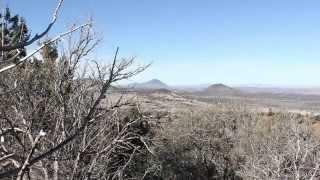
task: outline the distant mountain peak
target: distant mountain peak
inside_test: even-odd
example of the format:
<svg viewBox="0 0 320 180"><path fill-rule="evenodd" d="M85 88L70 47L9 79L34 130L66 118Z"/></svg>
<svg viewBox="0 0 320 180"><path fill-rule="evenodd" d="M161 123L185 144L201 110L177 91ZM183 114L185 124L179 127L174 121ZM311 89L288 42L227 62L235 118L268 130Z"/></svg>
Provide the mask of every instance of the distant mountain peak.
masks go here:
<svg viewBox="0 0 320 180"><path fill-rule="evenodd" d="M232 88L221 83L216 83L218 84L213 84L208 87L207 89L212 88L221 88L232 89Z"/></svg>
<svg viewBox="0 0 320 180"><path fill-rule="evenodd" d="M170 89L170 87L168 85L157 79L150 79L152 80L142 83L134 83L134 86L133 87L137 89Z"/></svg>
<svg viewBox="0 0 320 180"><path fill-rule="evenodd" d="M201 94L206 95L226 95L239 93L239 91L235 89L221 83L216 83L218 84L213 84L209 86L201 92Z"/></svg>
<svg viewBox="0 0 320 180"><path fill-rule="evenodd" d="M163 82L158 79L152 79L149 81L146 82L149 83L158 83L165 84Z"/></svg>

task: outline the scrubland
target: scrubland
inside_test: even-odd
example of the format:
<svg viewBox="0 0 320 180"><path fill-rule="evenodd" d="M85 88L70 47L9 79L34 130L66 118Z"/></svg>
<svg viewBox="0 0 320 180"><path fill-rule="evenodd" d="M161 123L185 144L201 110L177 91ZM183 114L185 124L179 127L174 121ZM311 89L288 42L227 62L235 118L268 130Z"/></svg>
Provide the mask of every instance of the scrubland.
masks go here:
<svg viewBox="0 0 320 180"><path fill-rule="evenodd" d="M91 21L71 28L53 38L44 39L56 21L64 0L59 0L52 16L52 20L43 32L30 37L24 21L19 20L18 15L11 18L8 8L6 16L2 16L2 38L0 68L0 179L35 180L81 179L88 180L102 179L111 180L137 179L152 180L213 180L280 179L313 180L320 179L320 118L317 113L320 109L320 96L259 94L244 95L221 84L209 87L205 94L173 91L166 89L154 90L134 90L117 86L121 81L130 79L147 69L150 65L136 65L134 57L121 57L117 47L112 58L102 62L95 59L94 50L100 42L93 30ZM30 45L34 45L36 49L27 53L26 48ZM226 88L229 95L224 95ZM160 83L154 79L152 83Z"/></svg>
<svg viewBox="0 0 320 180"><path fill-rule="evenodd" d="M242 179L316 179L320 178L319 166L319 141L320 123L311 115L307 115L296 112L281 111L273 112L266 112L254 110L243 103L233 103L231 102L202 104L196 100L191 101L192 106L184 107L180 100L180 108L170 112L172 103L179 107L166 92L166 98L162 99L162 111L169 111L163 116L158 116L154 115L149 119L150 129L152 133L152 137L150 137L152 152L143 158L144 165L143 170L143 179ZM149 98L159 97L159 95L152 96L148 95ZM147 111L150 106L146 105L144 109ZM191 99L184 99L186 103ZM170 108L165 109L165 105ZM161 106L157 108L161 111ZM153 108L151 112L155 112Z"/></svg>

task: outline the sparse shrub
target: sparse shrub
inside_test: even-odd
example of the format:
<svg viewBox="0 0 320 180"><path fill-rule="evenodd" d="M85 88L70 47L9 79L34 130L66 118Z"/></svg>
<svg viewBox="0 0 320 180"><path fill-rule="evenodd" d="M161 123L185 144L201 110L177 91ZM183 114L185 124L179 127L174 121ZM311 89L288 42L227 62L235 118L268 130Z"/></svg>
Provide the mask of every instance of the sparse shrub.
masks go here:
<svg viewBox="0 0 320 180"><path fill-rule="evenodd" d="M218 113L210 111L197 111L192 113L183 113L178 119L174 119L172 123L166 124L163 128L163 130L159 130L157 137L159 141L156 145L156 154L153 160L153 167L157 167L152 173L150 170L149 179L197 179L201 180L222 179L241 179L236 173L240 159L237 159L232 152L235 141L235 135L237 131L235 118L231 112L222 112Z"/></svg>
<svg viewBox="0 0 320 180"><path fill-rule="evenodd" d="M146 179L224 179L228 180L237 179L319 179L319 174L320 145L318 137L315 137L310 130L310 119L294 114L280 112L267 115L246 111L243 107L238 109L231 105L229 110L224 104L223 107L213 109L187 112L182 113L170 123L164 124L162 129L158 129L154 142L156 154L147 160L148 170L144 177Z"/></svg>
<svg viewBox="0 0 320 180"><path fill-rule="evenodd" d="M246 179L319 179L320 175L319 169L320 151L319 147L320 143L318 138L314 136L310 130L310 122L302 117L287 113L278 113L273 116L273 125L271 129L271 132L262 134L256 126L249 126L243 129L246 135L241 138L242 144L238 146L242 151L242 156L246 159L245 164L242 165L241 175ZM251 125L255 125L253 121Z"/></svg>

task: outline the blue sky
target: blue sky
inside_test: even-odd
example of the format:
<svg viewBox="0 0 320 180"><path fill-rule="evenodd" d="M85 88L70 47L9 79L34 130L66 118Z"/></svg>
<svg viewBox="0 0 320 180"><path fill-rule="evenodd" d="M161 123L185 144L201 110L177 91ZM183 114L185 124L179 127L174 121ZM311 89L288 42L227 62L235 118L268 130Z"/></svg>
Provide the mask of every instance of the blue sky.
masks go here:
<svg viewBox="0 0 320 180"><path fill-rule="evenodd" d="M100 33L105 39L96 51L94 56L103 61L111 56L116 46L120 46L120 51L123 56L137 56L137 63L144 63L153 62L152 66L132 81L145 81L150 79L157 78L171 85L186 85L212 83L225 83L230 85L249 84L270 84L280 86L320 86L320 1L314 0L181 0L92 0L88 1L78 0L66 0L58 22L51 34L63 31L73 23L80 23L84 21L90 16L94 17L96 31ZM6 4L15 12L25 17L33 32L41 31L49 20L53 9L56 4L56 0L29 0L25 1L17 0L2 0L2 4Z"/></svg>

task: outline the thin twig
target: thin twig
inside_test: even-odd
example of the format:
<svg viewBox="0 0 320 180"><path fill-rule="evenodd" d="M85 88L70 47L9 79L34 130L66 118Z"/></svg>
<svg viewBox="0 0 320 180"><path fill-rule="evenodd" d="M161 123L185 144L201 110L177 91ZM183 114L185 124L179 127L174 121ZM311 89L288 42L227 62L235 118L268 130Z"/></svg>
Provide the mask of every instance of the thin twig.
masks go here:
<svg viewBox="0 0 320 180"><path fill-rule="evenodd" d="M32 44L36 41L38 40L47 34L51 29L55 23L57 19L59 11L61 8L64 1L65 0L60 0L53 14L52 20L51 22L43 32L39 34L36 34L31 40L24 42L20 42L14 45L1 45L0 47L0 51L8 51L16 49L25 48L23 47L28 46Z"/></svg>
<svg viewBox="0 0 320 180"><path fill-rule="evenodd" d="M84 27L92 25L90 23L86 23L86 24L81 25L66 32L60 34L54 38L47 42L46 42L38 48L31 53L25 57L21 59L17 62L7 66L0 69L0 73L1 73L10 69L14 67L15 67L28 59L38 52L43 48L49 44L53 43L59 40L65 36Z"/></svg>

